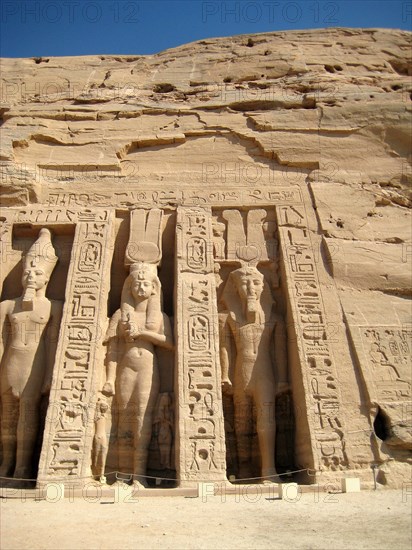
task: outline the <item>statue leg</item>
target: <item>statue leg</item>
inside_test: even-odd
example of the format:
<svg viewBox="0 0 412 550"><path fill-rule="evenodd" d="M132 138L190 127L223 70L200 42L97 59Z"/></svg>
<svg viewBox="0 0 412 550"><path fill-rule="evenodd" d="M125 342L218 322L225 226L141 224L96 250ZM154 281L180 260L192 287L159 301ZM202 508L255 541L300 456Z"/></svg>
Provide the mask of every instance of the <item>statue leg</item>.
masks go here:
<svg viewBox="0 0 412 550"><path fill-rule="evenodd" d="M159 444L160 463L161 467L165 468L169 468L169 460L168 455L169 447L167 443L165 444Z"/></svg>
<svg viewBox="0 0 412 550"><path fill-rule="evenodd" d="M149 447L151 439L153 423L153 414L159 391L159 381L157 376L153 376L151 383L151 388L147 388L143 383L138 394L139 400L138 414L136 428L134 446L134 466L133 473L137 476L146 476L146 471ZM140 483L144 482L143 477L136 478Z"/></svg>
<svg viewBox="0 0 412 550"><path fill-rule="evenodd" d="M17 442L17 428L19 413L19 400L13 396L11 390L1 395L2 406L1 427L3 458L0 470L0 476L7 477L12 475L15 463Z"/></svg>
<svg viewBox="0 0 412 550"><path fill-rule="evenodd" d="M271 481L278 481L273 476L277 476L274 459L275 453L275 438L276 434L275 411L275 389L268 382L267 387L263 387L257 392L255 397L256 407L256 419L257 429L261 459L261 476Z"/></svg>
<svg viewBox="0 0 412 550"><path fill-rule="evenodd" d="M134 394L136 382L136 374L129 369L121 369L116 382L116 398L117 436L118 462L118 471L125 474L132 474L133 454L133 441L136 422L137 410L137 405Z"/></svg>
<svg viewBox="0 0 412 550"><path fill-rule="evenodd" d="M94 439L94 465L94 472L100 479L104 477L108 447L108 443L105 428L105 423L103 418L103 422L97 422L96 431Z"/></svg>
<svg viewBox="0 0 412 550"><path fill-rule="evenodd" d="M159 443L160 461L161 466L167 469L171 469L171 458L172 438L172 434L169 425L165 429L169 430L168 431L162 443Z"/></svg>
<svg viewBox="0 0 412 550"><path fill-rule="evenodd" d="M139 410L136 429L135 438L134 453L133 472L136 477L136 480L142 484L145 484L144 476L146 475L148 452L151 436L153 415L151 410L143 406L139 406Z"/></svg>
<svg viewBox="0 0 412 550"><path fill-rule="evenodd" d="M240 479L244 479L251 476L251 449L253 426L252 410L253 410L251 397L240 391L235 391L234 396L234 418L237 449L237 456L239 468L238 474Z"/></svg>
<svg viewBox="0 0 412 550"><path fill-rule="evenodd" d="M39 400L22 399L20 401L19 417L17 427L17 443L16 464L14 477L18 478L29 479L33 476L33 454L38 434L39 420L39 409L40 405Z"/></svg>
<svg viewBox="0 0 412 550"><path fill-rule="evenodd" d="M133 436L135 430L137 411L137 404L132 402L127 404L127 406L119 406L118 415L118 432L117 436L118 448L118 467L120 472L126 474L132 474Z"/></svg>

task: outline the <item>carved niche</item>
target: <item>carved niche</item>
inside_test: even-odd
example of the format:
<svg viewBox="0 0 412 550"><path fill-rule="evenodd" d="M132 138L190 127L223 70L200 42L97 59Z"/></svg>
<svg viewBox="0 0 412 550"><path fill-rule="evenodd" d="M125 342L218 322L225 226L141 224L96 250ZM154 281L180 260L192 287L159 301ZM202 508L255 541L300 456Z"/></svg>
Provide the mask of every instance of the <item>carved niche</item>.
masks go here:
<svg viewBox="0 0 412 550"><path fill-rule="evenodd" d="M284 318L285 306L283 291L280 286L278 267L279 259L276 216L274 211L259 208L241 212L236 209L215 210L214 231L215 272L218 288L220 351L224 408L228 475L245 482L252 479L274 481L278 479L277 474L294 469L293 445L293 415L288 380L287 344Z"/></svg>

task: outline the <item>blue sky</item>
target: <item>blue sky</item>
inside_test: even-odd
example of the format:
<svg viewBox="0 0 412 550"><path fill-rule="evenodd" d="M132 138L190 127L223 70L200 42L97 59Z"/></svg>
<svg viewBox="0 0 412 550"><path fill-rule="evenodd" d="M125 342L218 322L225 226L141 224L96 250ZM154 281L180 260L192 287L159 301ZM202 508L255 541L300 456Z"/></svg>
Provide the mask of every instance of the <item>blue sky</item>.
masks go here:
<svg viewBox="0 0 412 550"><path fill-rule="evenodd" d="M314 0L257 0L217 1L211 0L48 0L1 0L1 20L0 57L30 57L97 54L150 54L193 41L211 37L282 30L327 27L380 27L412 30L412 1L400 0L336 0L332 1Z"/></svg>

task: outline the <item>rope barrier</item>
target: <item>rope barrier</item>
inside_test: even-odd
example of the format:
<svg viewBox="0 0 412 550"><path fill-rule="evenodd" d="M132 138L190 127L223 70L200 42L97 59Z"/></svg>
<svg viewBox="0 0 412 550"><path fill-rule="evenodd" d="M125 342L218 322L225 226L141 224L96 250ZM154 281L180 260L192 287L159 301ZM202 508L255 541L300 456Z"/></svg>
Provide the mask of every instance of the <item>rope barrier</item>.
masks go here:
<svg viewBox="0 0 412 550"><path fill-rule="evenodd" d="M137 478L150 479L165 481L170 481L177 482L177 478L172 478L157 476L143 475L133 474L116 471L104 473L105 478L111 475L115 475L116 479L120 481L131 481ZM236 482L243 482L259 480L268 480L272 478L276 479L283 476L289 476L293 474L304 472L311 476L316 474L317 470L306 468L267 476L243 478L236 478ZM49 483L88 480L99 482L94 476L75 477L71 477L53 478ZM39 481L36 479L20 478L0 476L0 480L34 482ZM198 482L219 483L223 480L212 480L208 479L206 480L197 480ZM125 476L125 478L119 477L120 476Z"/></svg>

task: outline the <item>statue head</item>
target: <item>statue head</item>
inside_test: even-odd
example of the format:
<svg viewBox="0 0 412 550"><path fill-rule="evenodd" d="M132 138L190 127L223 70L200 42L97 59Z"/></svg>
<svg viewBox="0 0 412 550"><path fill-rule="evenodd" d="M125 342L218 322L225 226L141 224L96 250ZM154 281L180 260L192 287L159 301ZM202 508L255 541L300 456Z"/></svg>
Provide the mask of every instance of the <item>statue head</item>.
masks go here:
<svg viewBox="0 0 412 550"><path fill-rule="evenodd" d="M55 253L51 240L51 232L46 228L42 228L37 239L30 248L24 259L22 280L22 284L25 291L25 297L22 301L31 301L37 291L45 288L50 278L58 259Z"/></svg>
<svg viewBox="0 0 412 550"><path fill-rule="evenodd" d="M157 274L157 269L155 265L142 262L137 262L130 267L130 290L135 301L140 301L151 298L150 296L157 294L159 290L160 284Z"/></svg>
<svg viewBox="0 0 412 550"><path fill-rule="evenodd" d="M97 402L97 406L96 408L97 412L98 412L104 415L109 409L109 405L107 401L104 397L99 397Z"/></svg>
<svg viewBox="0 0 412 550"><path fill-rule="evenodd" d="M139 303L147 301L146 329L158 325L158 316L162 311L162 300L161 285L157 273L157 265L144 262L136 262L130 266L130 274L126 279L123 288L121 302L122 318L126 319Z"/></svg>
<svg viewBox="0 0 412 550"><path fill-rule="evenodd" d="M264 286L264 278L263 274L259 272L257 268L253 266L244 266L232 272L231 276L236 289L243 304L248 312L253 312L257 310Z"/></svg>
<svg viewBox="0 0 412 550"><path fill-rule="evenodd" d="M135 301L138 302L149 299L152 296L158 292L159 286L159 280L157 276L157 270L155 265L149 264L142 262L137 262L130 267L130 291Z"/></svg>
<svg viewBox="0 0 412 550"><path fill-rule="evenodd" d="M39 290L45 287L48 283L49 279L45 272L39 267L26 267L23 272L22 279L22 284L24 289L29 289Z"/></svg>

